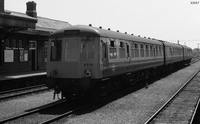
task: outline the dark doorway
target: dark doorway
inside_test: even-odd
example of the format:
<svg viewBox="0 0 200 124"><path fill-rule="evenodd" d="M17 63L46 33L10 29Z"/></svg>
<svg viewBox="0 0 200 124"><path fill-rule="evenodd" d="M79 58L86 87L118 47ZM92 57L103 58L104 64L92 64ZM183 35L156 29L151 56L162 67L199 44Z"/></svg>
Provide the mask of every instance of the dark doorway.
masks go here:
<svg viewBox="0 0 200 124"><path fill-rule="evenodd" d="M0 65L4 64L3 63L3 56L4 58L3 53L3 43L1 38L0 41Z"/></svg>
<svg viewBox="0 0 200 124"><path fill-rule="evenodd" d="M31 66L33 71L37 70L36 69L36 50L31 50Z"/></svg>

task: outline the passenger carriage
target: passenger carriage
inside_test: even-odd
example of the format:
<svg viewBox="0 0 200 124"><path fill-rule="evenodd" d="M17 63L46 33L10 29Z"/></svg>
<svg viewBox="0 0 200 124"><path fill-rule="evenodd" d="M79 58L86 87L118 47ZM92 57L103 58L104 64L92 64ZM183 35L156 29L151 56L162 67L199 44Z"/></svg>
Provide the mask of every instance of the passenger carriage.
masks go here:
<svg viewBox="0 0 200 124"><path fill-rule="evenodd" d="M53 86L60 90L66 97L76 95L83 95L99 89L104 90L104 88L111 89L115 86L119 87L124 84L126 84L126 80L133 80L135 81L148 78L153 74L157 74L163 69L163 65L167 64L181 61L181 58L183 58L183 52L181 52L181 45L172 44L167 42L162 42L158 40L147 38L143 38L132 35L129 35L125 33L116 32L99 28L88 26L76 25L78 26L72 26L62 30L55 32L52 36L49 45L50 45L48 54L47 75L51 81Z"/></svg>

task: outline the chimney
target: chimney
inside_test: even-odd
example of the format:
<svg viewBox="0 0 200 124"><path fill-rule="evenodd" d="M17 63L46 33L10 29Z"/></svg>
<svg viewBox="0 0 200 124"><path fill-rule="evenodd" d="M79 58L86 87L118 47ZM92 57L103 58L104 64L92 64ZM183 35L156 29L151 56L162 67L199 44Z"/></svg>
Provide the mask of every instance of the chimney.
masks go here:
<svg viewBox="0 0 200 124"><path fill-rule="evenodd" d="M4 0L0 0L0 13L4 13Z"/></svg>
<svg viewBox="0 0 200 124"><path fill-rule="evenodd" d="M30 1L26 3L27 7L26 14L29 16L37 18L36 5L37 4L33 1Z"/></svg>

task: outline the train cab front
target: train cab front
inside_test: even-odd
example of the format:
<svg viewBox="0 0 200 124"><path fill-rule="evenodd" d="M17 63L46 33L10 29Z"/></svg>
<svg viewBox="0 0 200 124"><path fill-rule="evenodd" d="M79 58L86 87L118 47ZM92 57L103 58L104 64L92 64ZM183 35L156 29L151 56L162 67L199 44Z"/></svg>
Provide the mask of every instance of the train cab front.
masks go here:
<svg viewBox="0 0 200 124"><path fill-rule="evenodd" d="M98 46L97 37L87 32L80 32L80 30L65 30L62 32L60 32L56 34L52 35L51 39L49 42L48 59L47 68L48 83L49 87L52 87L57 90L62 92L62 94L66 97L68 97L76 95L82 95L89 89L91 85L91 81L90 81L96 74L98 59L98 52L95 52L98 50Z"/></svg>

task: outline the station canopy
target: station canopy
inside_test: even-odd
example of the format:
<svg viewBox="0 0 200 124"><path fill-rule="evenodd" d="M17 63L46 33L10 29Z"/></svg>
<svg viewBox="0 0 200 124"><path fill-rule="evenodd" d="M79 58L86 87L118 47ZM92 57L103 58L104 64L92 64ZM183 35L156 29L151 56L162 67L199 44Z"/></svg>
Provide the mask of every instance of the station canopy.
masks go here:
<svg viewBox="0 0 200 124"><path fill-rule="evenodd" d="M7 11L3 13L0 13L0 30L8 31L12 31L15 30L13 31L25 30L29 28L34 29L35 27L36 22L37 24L37 18L35 18L28 16L24 14L9 12L11 11Z"/></svg>

